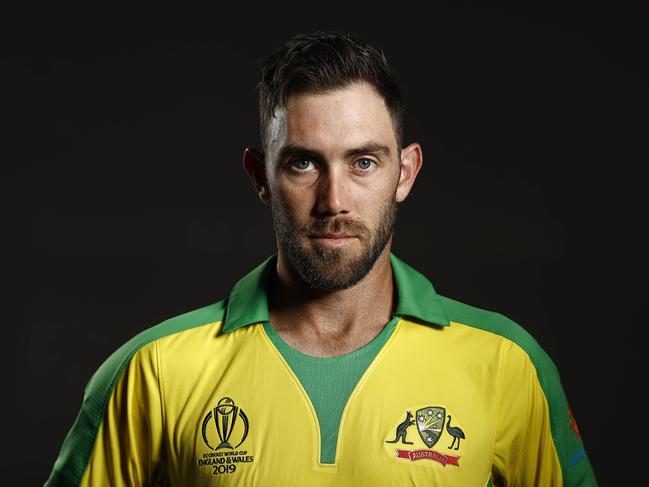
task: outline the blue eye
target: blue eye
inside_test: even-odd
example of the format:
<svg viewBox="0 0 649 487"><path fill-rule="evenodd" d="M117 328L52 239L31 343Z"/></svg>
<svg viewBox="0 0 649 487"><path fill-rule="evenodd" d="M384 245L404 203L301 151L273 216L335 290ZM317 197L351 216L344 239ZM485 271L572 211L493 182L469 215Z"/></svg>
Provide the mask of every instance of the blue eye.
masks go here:
<svg viewBox="0 0 649 487"><path fill-rule="evenodd" d="M358 168L365 172L370 171L375 165L376 164L374 160L367 158L361 158L356 161L356 164Z"/></svg>
<svg viewBox="0 0 649 487"><path fill-rule="evenodd" d="M291 160L290 164L293 168L299 171L306 171L310 169L313 164L311 160L305 159L296 159L292 161Z"/></svg>

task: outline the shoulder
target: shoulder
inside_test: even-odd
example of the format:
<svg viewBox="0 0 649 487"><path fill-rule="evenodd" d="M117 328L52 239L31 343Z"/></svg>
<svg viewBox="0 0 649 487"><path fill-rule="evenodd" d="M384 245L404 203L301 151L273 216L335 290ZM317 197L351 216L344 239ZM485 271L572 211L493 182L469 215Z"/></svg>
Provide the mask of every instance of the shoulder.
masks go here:
<svg viewBox="0 0 649 487"><path fill-rule="evenodd" d="M225 313L224 300L168 319L156 325L144 330L126 342L108 357L95 373L88 384L85 394L104 395L110 392L126 367L130 364L136 355L141 355L150 350L152 344L158 340L209 325L215 325L222 321Z"/></svg>
<svg viewBox="0 0 649 487"><path fill-rule="evenodd" d="M86 388L82 405L76 420L65 440L48 485L58 484L66 478L66 485L72 481L76 486L87 470L102 424L108 424L105 437L118 433L116 437L109 440L118 445L130 435L142 433L138 428L144 423L135 421L136 425L127 432L122 431L119 426L128 417L129 423L134 416L143 412L151 417L159 412L161 403L158 379L156 341L164 337L180 335L189 330L214 323L217 327L223 316L223 303L219 302L167 320L140 333L128 341L108 357L91 378ZM105 455L107 450L102 447L97 455ZM107 449L115 453L114 445ZM101 459L97 465L103 465ZM137 468L129 463L129 467Z"/></svg>
<svg viewBox="0 0 649 487"><path fill-rule="evenodd" d="M568 406L561 382L559 371L551 358L528 331L517 323L502 314L468 305L461 302L440 296L442 302L448 317L451 322L450 329L458 325L467 329L480 330L481 333L488 333L497 340L489 341L497 346L499 359L500 390L503 397L511 404L521 399L525 390L534 397L539 398L543 397L551 409L550 414L554 430L561 424L565 423Z"/></svg>
<svg viewBox="0 0 649 487"><path fill-rule="evenodd" d="M517 356L524 360L529 360L540 376L547 374L553 375L557 373L556 367L553 361L536 340L525 328L503 314L469 305L447 297L439 295L440 300L448 317L452 324L460 324L474 329L478 329L496 336L500 338L499 343L504 346L509 356Z"/></svg>

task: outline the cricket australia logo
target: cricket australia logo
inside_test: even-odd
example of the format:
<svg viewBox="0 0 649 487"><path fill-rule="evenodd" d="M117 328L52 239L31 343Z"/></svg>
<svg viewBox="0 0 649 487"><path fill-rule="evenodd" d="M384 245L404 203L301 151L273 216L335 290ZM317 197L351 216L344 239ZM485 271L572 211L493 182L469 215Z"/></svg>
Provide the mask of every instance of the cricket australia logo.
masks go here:
<svg viewBox="0 0 649 487"><path fill-rule="evenodd" d="M456 426L451 425L452 416L447 413L445 408L440 406L426 406L415 411L414 419L411 411L406 411L406 418L396 426L394 438L384 443L390 444L415 445L415 442L407 440L408 428L415 425L421 441L426 449L396 449L396 458L412 461L425 460L436 461L444 466L449 465L459 466L459 455L451 455L446 451L442 452L431 449L437 444L444 433L453 438L451 443L445 450L459 450L461 440L466 438L463 430Z"/></svg>
<svg viewBox="0 0 649 487"><path fill-rule="evenodd" d="M205 416L202 421L201 434L203 442L210 450L197 459L198 466L212 468L211 475L231 474L237 470L237 464L254 462L254 458L247 450L238 449L246 441L250 427L249 419L243 409L239 406L229 397L223 397L218 402Z"/></svg>
<svg viewBox="0 0 649 487"><path fill-rule="evenodd" d="M416 414L417 420L417 428L420 436L426 445L426 446L430 448L436 444L442 434L445 417L445 408L432 406L430 407L418 410Z"/></svg>

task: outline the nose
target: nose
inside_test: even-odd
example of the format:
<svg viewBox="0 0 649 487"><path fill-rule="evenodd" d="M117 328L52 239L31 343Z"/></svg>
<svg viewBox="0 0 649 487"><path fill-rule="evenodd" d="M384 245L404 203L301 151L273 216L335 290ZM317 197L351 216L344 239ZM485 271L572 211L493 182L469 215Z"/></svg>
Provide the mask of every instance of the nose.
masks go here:
<svg viewBox="0 0 649 487"><path fill-rule="evenodd" d="M347 175L343 168L337 167L330 167L320 178L318 185L318 189L316 207L316 212L320 215L335 215L349 212L350 189Z"/></svg>

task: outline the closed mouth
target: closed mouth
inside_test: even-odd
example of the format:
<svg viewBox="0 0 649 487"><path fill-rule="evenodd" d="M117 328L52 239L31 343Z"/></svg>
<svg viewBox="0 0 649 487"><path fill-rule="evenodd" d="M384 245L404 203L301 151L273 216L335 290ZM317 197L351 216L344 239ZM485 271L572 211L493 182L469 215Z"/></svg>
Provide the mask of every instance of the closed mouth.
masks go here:
<svg viewBox="0 0 649 487"><path fill-rule="evenodd" d="M333 234L324 234L322 235L311 235L311 238L332 239L337 239L354 238L357 236L353 235Z"/></svg>

